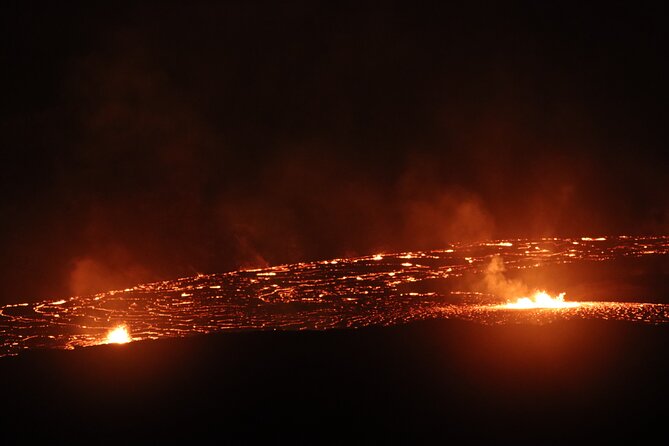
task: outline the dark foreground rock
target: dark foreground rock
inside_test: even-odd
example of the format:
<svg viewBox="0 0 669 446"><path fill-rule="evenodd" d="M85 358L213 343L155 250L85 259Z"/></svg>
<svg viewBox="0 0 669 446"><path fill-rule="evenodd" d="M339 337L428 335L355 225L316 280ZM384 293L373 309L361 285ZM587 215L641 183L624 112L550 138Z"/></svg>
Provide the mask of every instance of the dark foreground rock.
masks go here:
<svg viewBox="0 0 669 446"><path fill-rule="evenodd" d="M402 326L342 331L232 333L66 351L38 351L0 360L2 387L1 425L4 438L28 440L48 436L50 442L192 442L204 437L224 443L378 443L386 440L410 444L439 441L547 444L638 439L664 433L669 393L669 327L600 321L575 321L543 325L486 326L458 321L429 321Z"/></svg>

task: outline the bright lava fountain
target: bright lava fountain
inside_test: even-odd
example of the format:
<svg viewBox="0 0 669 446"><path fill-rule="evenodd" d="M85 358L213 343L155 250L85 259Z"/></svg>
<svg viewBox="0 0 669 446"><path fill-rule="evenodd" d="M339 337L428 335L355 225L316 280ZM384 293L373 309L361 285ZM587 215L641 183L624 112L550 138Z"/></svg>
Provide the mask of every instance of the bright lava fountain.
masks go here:
<svg viewBox="0 0 669 446"><path fill-rule="evenodd" d="M127 343L133 341L129 334L125 326L118 326L109 332L106 339L106 343L115 344L122 344Z"/></svg>
<svg viewBox="0 0 669 446"><path fill-rule="evenodd" d="M576 302L566 302L564 299L565 293L560 293L557 297L553 297L545 291L537 291L530 297L522 297L514 302L509 302L502 307L513 309L529 309L550 308L554 309L567 308L572 308L580 306L580 303Z"/></svg>

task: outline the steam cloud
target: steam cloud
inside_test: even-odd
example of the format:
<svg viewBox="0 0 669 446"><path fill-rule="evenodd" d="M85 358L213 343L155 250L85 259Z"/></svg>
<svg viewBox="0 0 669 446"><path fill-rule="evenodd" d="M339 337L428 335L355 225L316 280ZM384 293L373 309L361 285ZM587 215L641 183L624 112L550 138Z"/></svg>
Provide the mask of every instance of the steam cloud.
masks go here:
<svg viewBox="0 0 669 446"><path fill-rule="evenodd" d="M538 50L540 43L532 30L514 27L514 41L507 46L497 38L507 34L493 11L487 19L475 11L479 30L463 21L424 23L424 11L344 11L322 15L305 5L267 8L245 1L235 5L152 8L139 6L88 20L73 14L73 28L95 22L84 38L73 32L72 49L53 33L57 48L48 60L68 61L56 69L38 59L38 71L50 69L48 82L34 82L30 89L49 84L54 91L37 91L32 102L25 92L3 99L15 117L1 122L0 143L7 168L2 187L9 192L1 204L3 302L101 291L147 281L274 264L409 249L434 249L456 241L596 233L666 233L669 227L669 175L656 174L665 145L658 151L637 141L656 129L664 142L664 126L652 127L637 106L629 108L642 122L638 134L625 122L607 121L607 113L624 107L597 107L583 101L592 86L577 84L560 55ZM485 281L491 292L506 297L524 288L506 277L500 259L492 261ZM665 107L655 88L667 77L656 70L643 70L616 53L615 57L645 76L658 72L649 95ZM633 147L635 162L614 156L608 147ZM422 33L406 36L406 20ZM60 32L66 28L57 16L53 26ZM578 60L600 60L599 49L593 58L583 54ZM6 64L9 70L24 59L25 55ZM41 34L34 47L45 46ZM607 79L618 71L606 68ZM571 73L582 74L580 63ZM628 127L630 135L616 134Z"/></svg>
<svg viewBox="0 0 669 446"><path fill-rule="evenodd" d="M506 300L510 300L529 295L529 289L522 281L508 278L504 274L506 270L501 256L494 256L486 269L483 281L486 291L494 295L498 296Z"/></svg>

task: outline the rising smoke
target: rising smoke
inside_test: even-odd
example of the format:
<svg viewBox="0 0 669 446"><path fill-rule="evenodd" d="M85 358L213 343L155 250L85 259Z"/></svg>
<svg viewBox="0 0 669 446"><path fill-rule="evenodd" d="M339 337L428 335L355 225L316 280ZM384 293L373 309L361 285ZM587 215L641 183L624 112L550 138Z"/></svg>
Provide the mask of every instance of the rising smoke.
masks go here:
<svg viewBox="0 0 669 446"><path fill-rule="evenodd" d="M506 269L504 265L503 260L500 256L494 256L486 268L483 280L484 287L487 292L505 300L510 300L529 295L529 289L521 280L506 278L505 273Z"/></svg>
<svg viewBox="0 0 669 446"><path fill-rule="evenodd" d="M60 17L43 19L53 25L53 56L34 59L43 79L5 101L12 119L3 119L0 136L6 170L2 185L8 192L1 203L3 300L8 302L98 291L153 280L273 264L411 249L435 249L456 241L594 233L665 232L669 229L668 179L651 145L639 145L639 136L666 135L664 127L644 118L645 107L604 107L585 101L592 85L580 80L583 60L623 61L637 73L657 73L659 82L638 85L664 85L664 72L642 69L617 53L610 60L595 47L575 45L578 63L570 69L570 54L558 54L530 28L504 26L495 12L474 11L470 23L449 12L428 24L423 10L336 9L324 15L312 1L268 7L243 2L186 7L130 7L79 20L63 27ZM501 260L491 263L487 286L502 297L520 285L505 278ZM592 79L616 79L618 70L605 66L604 75ZM13 70L22 59L14 57L4 65ZM33 46L44 49L43 35L37 35ZM665 107L654 86L650 98ZM634 154L618 158L609 147ZM630 128L627 140L614 132ZM627 127L632 117L644 125ZM30 70L17 69L19 80ZM21 56L32 61L33 49ZM610 118L611 109L622 115Z"/></svg>

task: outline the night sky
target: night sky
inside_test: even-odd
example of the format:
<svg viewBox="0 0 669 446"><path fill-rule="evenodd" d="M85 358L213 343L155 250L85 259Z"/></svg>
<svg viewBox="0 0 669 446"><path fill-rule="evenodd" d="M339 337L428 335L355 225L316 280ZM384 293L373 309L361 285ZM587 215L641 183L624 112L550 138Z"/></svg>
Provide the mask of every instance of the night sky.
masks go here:
<svg viewBox="0 0 669 446"><path fill-rule="evenodd" d="M0 7L0 75L2 90L0 105L0 244L0 302L6 303L87 293L162 279L282 263L409 249L439 248L450 242L509 237L669 233L669 178L666 161L669 90L668 41L665 10L628 2L484 3L417 5L412 2L251 2L54 2L6 1Z"/></svg>

